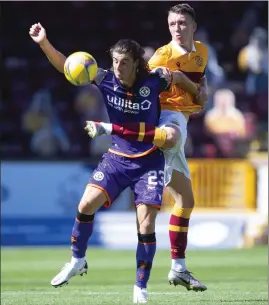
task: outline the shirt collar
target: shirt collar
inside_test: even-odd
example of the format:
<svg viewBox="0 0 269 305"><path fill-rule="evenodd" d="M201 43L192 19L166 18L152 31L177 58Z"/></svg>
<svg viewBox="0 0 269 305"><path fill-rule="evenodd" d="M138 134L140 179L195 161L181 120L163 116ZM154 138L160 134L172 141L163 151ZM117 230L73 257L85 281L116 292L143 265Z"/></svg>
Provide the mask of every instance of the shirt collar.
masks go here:
<svg viewBox="0 0 269 305"><path fill-rule="evenodd" d="M185 54L190 52L186 52L188 51L182 47L176 43L176 42L172 40L172 42L171 42L173 46L177 49L182 53ZM194 43L193 43L191 52L196 52L196 49Z"/></svg>

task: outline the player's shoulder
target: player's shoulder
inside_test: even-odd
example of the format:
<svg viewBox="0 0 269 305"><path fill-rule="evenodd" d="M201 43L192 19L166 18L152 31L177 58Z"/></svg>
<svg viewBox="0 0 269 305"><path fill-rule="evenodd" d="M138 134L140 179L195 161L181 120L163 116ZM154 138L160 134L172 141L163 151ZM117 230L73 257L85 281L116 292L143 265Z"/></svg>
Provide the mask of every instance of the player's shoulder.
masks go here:
<svg viewBox="0 0 269 305"><path fill-rule="evenodd" d="M158 67L151 70L150 74L153 78L157 79L159 84L161 83L162 85L163 90L167 90L170 87L172 80L171 74L169 73L169 69L168 69L164 67ZM167 72L164 71L166 70Z"/></svg>
<svg viewBox="0 0 269 305"><path fill-rule="evenodd" d="M158 67L153 69L152 69L149 74L149 77L152 78L156 78L156 77L158 78L162 76L163 74L162 68Z"/></svg>
<svg viewBox="0 0 269 305"><path fill-rule="evenodd" d="M166 66L169 59L171 55L171 48L168 43L168 45L165 45L157 49L154 54L150 59L149 61L149 65L150 69L157 68L155 67L162 66Z"/></svg>
<svg viewBox="0 0 269 305"><path fill-rule="evenodd" d="M164 45L156 50L154 55L164 56L165 57L169 57L171 55L172 51L172 47L171 43Z"/></svg>
<svg viewBox="0 0 269 305"><path fill-rule="evenodd" d="M108 70L98 67L97 76L105 76L110 73L112 73L112 71Z"/></svg>
<svg viewBox="0 0 269 305"><path fill-rule="evenodd" d="M96 76L94 80L94 82L96 85L100 85L101 83L108 74L109 76L109 73L113 73L109 70L107 70L100 68L99 67L96 75Z"/></svg>
<svg viewBox="0 0 269 305"><path fill-rule="evenodd" d="M208 53L208 49L206 45L200 41L194 41L194 45L196 49L197 52L203 52L207 54Z"/></svg>

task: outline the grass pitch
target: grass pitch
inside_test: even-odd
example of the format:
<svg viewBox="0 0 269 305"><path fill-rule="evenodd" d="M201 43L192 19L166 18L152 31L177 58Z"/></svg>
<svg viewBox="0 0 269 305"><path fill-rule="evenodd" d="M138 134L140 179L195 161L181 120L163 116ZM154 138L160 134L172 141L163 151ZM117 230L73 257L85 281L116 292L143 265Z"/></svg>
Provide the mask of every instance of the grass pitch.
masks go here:
<svg viewBox="0 0 269 305"><path fill-rule="evenodd" d="M3 248L1 258L1 305L87 305L108 304L123 305L132 304L132 292L135 276L135 251L112 251L101 249L88 248L87 258L89 267L88 275L82 277L78 276L72 279L68 285L57 289L50 286L50 281L59 271L65 262L70 261L70 248ZM187 263L190 270L194 272L195 276L208 286L208 290L204 292L191 292L180 286L175 287L168 284L167 277L170 265L169 251L157 251L155 258L153 269L148 287L149 297L148 304L189 305L263 305L268 304L267 289L267 247L261 247L252 249L209 251L188 251Z"/></svg>

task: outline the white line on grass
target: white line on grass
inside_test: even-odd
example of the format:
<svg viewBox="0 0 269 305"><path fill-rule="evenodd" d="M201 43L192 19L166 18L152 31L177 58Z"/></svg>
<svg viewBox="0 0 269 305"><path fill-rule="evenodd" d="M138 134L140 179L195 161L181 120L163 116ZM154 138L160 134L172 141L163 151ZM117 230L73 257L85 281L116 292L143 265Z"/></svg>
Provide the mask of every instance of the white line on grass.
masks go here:
<svg viewBox="0 0 269 305"><path fill-rule="evenodd" d="M43 291L45 292L31 291L28 292L24 291L7 291L5 292L1 292L2 296L7 296L26 295L60 295L60 292L53 292ZM128 295L132 292L77 292L78 294L85 295ZM177 295L182 294L180 295L187 294L189 293L185 292L149 292L149 295Z"/></svg>
<svg viewBox="0 0 269 305"><path fill-rule="evenodd" d="M61 292L43 291L45 292L37 291L23 291L20 290L16 291L2 291L1 295L4 296L24 295L59 295L60 293ZM77 293L83 295L128 295L131 293L129 292L82 292L78 291ZM149 292L149 295L185 295L189 294L189 292ZM253 292L236 292L233 294L240 295L246 295L253 294ZM254 294L260 294L264 295L268 293L266 292L257 292Z"/></svg>

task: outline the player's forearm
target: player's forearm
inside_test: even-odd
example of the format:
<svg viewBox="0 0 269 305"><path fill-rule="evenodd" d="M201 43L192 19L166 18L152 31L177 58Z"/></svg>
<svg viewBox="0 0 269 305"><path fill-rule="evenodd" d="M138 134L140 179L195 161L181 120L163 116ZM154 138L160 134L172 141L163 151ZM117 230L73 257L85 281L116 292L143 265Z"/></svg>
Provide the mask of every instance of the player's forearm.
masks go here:
<svg viewBox="0 0 269 305"><path fill-rule="evenodd" d="M207 79L205 75L200 81L200 90L202 88L206 93L208 96L208 90Z"/></svg>
<svg viewBox="0 0 269 305"><path fill-rule="evenodd" d="M47 57L51 63L59 72L64 73L64 66L66 58L63 54L55 49L50 42L46 39L44 42L40 43L40 47Z"/></svg>
<svg viewBox="0 0 269 305"><path fill-rule="evenodd" d="M198 89L196 84L189 79L183 72L177 71L178 72L173 72L173 83L175 84L187 92L194 96L197 96L199 93Z"/></svg>
<svg viewBox="0 0 269 305"><path fill-rule="evenodd" d="M194 103L201 106L203 109L205 105L205 104L208 100L208 90L206 77L205 76L200 80L199 95L196 96L194 100Z"/></svg>
<svg viewBox="0 0 269 305"><path fill-rule="evenodd" d="M129 140L142 142L147 143L151 143L159 147L163 147L163 145L167 144L167 134L165 130L148 123L140 122L134 122L118 124L112 123L107 123L101 122L99 123L104 131L105 132L98 133L93 136L105 134L110 135L115 135L119 136L124 139ZM91 121L86 121L86 125L84 129L87 131L90 137L93 137L92 130L92 124L97 124Z"/></svg>
<svg viewBox="0 0 269 305"><path fill-rule="evenodd" d="M165 144L167 135L166 136L166 132L162 129L150 124L146 123L125 123L120 125L114 124L112 124L112 130L111 134L113 135L117 135L129 140L135 140L141 142L147 143L151 143L159 147L161 147Z"/></svg>
<svg viewBox="0 0 269 305"><path fill-rule="evenodd" d="M199 95L202 91L203 92L202 105L200 106L204 106L205 104L208 100L209 96L208 90L207 79L205 75L201 80L200 82Z"/></svg>

